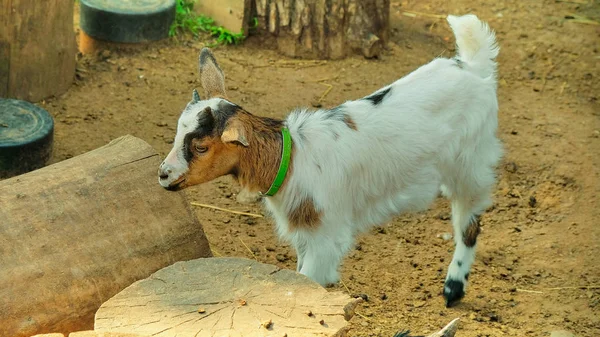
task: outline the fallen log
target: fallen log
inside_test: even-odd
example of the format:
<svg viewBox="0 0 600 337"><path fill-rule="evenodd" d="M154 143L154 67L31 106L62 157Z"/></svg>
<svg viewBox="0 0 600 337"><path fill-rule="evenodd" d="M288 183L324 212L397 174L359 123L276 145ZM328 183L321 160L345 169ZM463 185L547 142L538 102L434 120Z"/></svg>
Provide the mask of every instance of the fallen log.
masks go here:
<svg viewBox="0 0 600 337"><path fill-rule="evenodd" d="M19 337L48 332L65 333L92 328L94 314L101 304L132 283L178 261L210 256L210 249L202 228L182 194L164 191L157 182L156 170L160 162L159 155L145 142L130 135L115 140L103 147L53 165L5 180L0 182L0 336Z"/></svg>
<svg viewBox="0 0 600 337"><path fill-rule="evenodd" d="M320 336L345 337L349 326L348 321L354 314L354 309L361 299L353 299L349 295L336 291L328 291L315 282L296 272L242 258L208 258L176 263L155 273L145 280L138 281L103 304L96 314L94 331L99 332L111 332L134 333L147 336L176 336L180 337L229 336L251 337L256 336L301 336L305 337Z"/></svg>

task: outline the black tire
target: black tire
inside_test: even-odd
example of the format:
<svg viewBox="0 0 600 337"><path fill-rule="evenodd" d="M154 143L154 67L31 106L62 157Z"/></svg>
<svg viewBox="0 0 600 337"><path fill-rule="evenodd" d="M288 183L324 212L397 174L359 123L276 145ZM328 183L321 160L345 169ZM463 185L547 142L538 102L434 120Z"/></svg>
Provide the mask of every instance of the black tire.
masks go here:
<svg viewBox="0 0 600 337"><path fill-rule="evenodd" d="M95 39L113 42L126 43L138 43L159 40L168 37L169 29L175 18L175 0L80 0L80 27L87 34Z"/></svg>
<svg viewBox="0 0 600 337"><path fill-rule="evenodd" d="M51 157L54 132L54 122L51 115L45 110L28 102L12 99L0 99L0 179L7 178L21 174L43 167Z"/></svg>

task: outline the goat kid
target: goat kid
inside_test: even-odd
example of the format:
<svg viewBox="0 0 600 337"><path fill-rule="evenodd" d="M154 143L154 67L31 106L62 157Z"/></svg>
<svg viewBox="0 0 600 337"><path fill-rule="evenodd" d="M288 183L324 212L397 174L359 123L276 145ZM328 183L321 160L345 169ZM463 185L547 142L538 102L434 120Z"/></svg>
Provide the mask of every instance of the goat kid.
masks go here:
<svg viewBox="0 0 600 337"><path fill-rule="evenodd" d="M293 110L284 121L261 117L252 114L227 99L223 73L211 52L205 48L199 55L200 80L207 98L202 101L196 91L180 116L173 148L159 168L159 183L168 190L176 190L207 182L224 175L233 175L248 192L263 193L264 203L275 220L278 234L291 242L297 253L297 271L324 285L339 281L338 267L353 243L356 234L372 226L384 223L399 213L426 210L440 192L451 201L455 244L455 252L447 274L443 293L448 307L463 298L470 269L474 260L477 237L480 231L478 216L491 205L491 192L496 180L494 170L502 155L502 146L497 137L496 57L498 53L494 32L474 15L459 16L448 16L448 22L456 37L457 54L453 59L438 58L389 85L364 98L344 103L335 108L312 111L305 109ZM287 133L292 141L284 140Z"/></svg>

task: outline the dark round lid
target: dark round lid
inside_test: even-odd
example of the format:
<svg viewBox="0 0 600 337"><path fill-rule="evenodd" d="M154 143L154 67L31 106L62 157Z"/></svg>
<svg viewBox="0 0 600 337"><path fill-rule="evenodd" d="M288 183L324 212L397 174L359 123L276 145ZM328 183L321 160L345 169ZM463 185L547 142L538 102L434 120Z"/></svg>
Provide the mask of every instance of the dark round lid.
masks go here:
<svg viewBox="0 0 600 337"><path fill-rule="evenodd" d="M168 37L170 27L175 19L176 5L175 0L80 0L80 28L87 34L96 39L120 43L136 43L160 40Z"/></svg>
<svg viewBox="0 0 600 337"><path fill-rule="evenodd" d="M176 0L81 0L81 3L86 6L101 10L115 13L132 14L147 14L160 12L168 10L174 6Z"/></svg>
<svg viewBox="0 0 600 337"><path fill-rule="evenodd" d="M48 136L48 134L53 132L54 124L52 117L47 111L35 105L25 101L10 99L0 99L0 149L5 148L22 146L39 140Z"/></svg>

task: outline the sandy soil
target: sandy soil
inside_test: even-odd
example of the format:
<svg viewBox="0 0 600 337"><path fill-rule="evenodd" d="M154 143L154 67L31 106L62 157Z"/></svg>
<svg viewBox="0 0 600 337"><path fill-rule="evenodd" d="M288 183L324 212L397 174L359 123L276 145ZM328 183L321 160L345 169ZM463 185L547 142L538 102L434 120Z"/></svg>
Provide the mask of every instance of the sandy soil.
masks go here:
<svg viewBox="0 0 600 337"><path fill-rule="evenodd" d="M392 0L392 33L388 51L378 60L366 60L357 56L340 61L312 62L285 60L274 51L265 49L252 37L240 46L216 48L215 53L227 77L227 88L232 99L256 114L282 118L292 107L314 104L330 84L332 89L321 103L327 108L367 94L440 55L453 56L454 40L445 21L425 16L410 17L401 14L406 11L440 14L475 13L495 28L501 48L499 61L500 136L507 150L499 172L494 206L482 217L483 229L467 295L459 306L446 310L441 293L445 274L453 249L452 241L442 239L442 234L451 232L448 201L439 199L428 212L400 216L358 238L356 248L346 257L342 269L343 284L333 288L369 296L352 321L351 336L392 336L397 329L408 328L419 334L430 333L456 317L462 318L458 336L549 336L550 330L567 329L580 336L600 336L600 233L597 222L600 217L600 104L600 26L566 21L565 15L578 14L600 21L600 0L566 2L501 0L411 1ZM146 140L164 156L170 149L179 113L190 98L192 89L198 87L196 58L204 42L186 39L158 43L137 51L103 53L78 60L78 78L70 90L60 97L39 103L56 117L54 163L96 148L128 133ZM194 209L207 234L215 255L248 257L287 268L295 269L294 250L276 238L271 220L249 218L201 208ZM260 214L260 205L240 205L234 200L239 187L228 178L186 190L189 200ZM579 286L597 286L590 290Z"/></svg>

